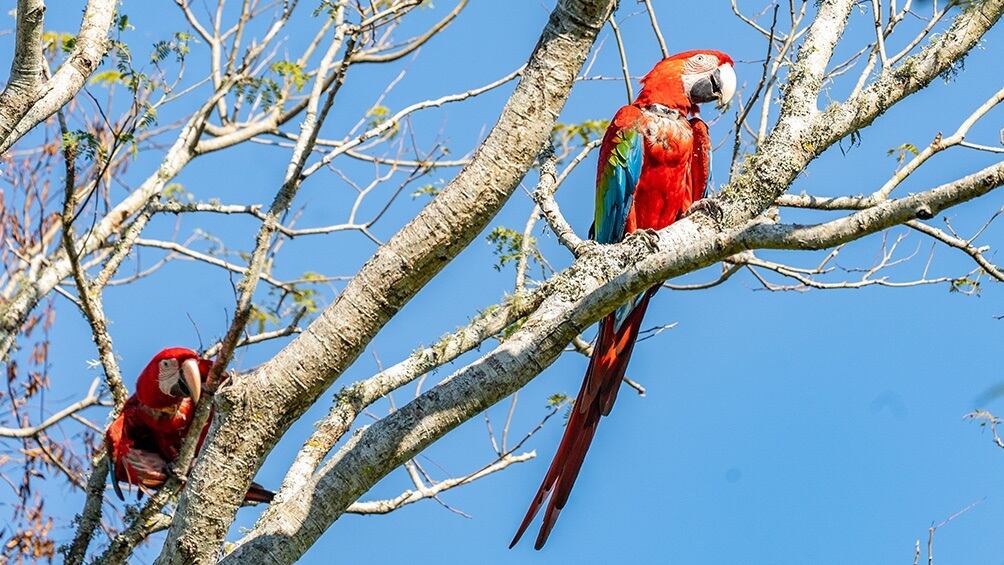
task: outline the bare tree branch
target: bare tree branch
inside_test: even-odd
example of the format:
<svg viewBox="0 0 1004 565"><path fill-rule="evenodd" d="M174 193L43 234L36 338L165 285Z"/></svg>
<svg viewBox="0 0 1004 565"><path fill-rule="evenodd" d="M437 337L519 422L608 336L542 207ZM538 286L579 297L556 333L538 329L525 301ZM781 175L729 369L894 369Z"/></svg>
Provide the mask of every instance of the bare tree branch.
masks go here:
<svg viewBox="0 0 1004 565"><path fill-rule="evenodd" d="M382 325L476 235L514 191L548 137L556 117L597 34L614 5L610 0L575 1L562 0L556 7L538 45L499 120L470 163L415 219L390 240L347 286L337 300L278 356L254 373L242 377L218 395L219 410L206 445L180 501L178 526L184 522L186 531L204 534L181 542L169 562L180 562L215 552L240 500L236 493L246 486L263 455L278 438L284 424L300 415L365 347ZM271 414L256 408L255 421L261 423L249 431L242 406L264 405L248 398L269 390ZM301 349L315 343L328 343L326 354L307 358ZM294 560L301 550L290 546L280 554L273 553L271 558ZM199 503L190 509L188 493L199 493ZM219 466L227 466L228 480L219 480Z"/></svg>
<svg viewBox="0 0 1004 565"><path fill-rule="evenodd" d="M658 22L651 0L643 0L649 17L651 26L658 42L663 58L669 57L670 53Z"/></svg>
<svg viewBox="0 0 1004 565"><path fill-rule="evenodd" d="M224 561L237 562L275 555L295 556L377 480L457 425L517 390L552 362L581 330L632 296L665 279L697 269L752 248L819 249L835 246L916 218L927 218L945 208L979 196L1004 183L1004 166L998 165L929 191L879 205L838 220L814 226L776 225L753 218L767 208L813 158L850 132L865 126L901 99L925 85L965 53L1002 14L1003 2L987 2L971 6L957 17L950 33L937 37L921 53L897 66L882 74L874 84L846 102L832 105L823 113L815 107L826 66L853 3L839 0L822 3L816 21L810 26L786 90L778 126L735 179L722 191L720 219L710 219L705 213L680 221L662 232L657 244L643 235L586 254L551 281L556 291L500 346L402 408L359 433L322 468L312 484L270 508L251 532Z"/></svg>
<svg viewBox="0 0 1004 565"><path fill-rule="evenodd" d="M0 437L13 438L28 438L36 436L48 428L85 409L97 405L103 405L101 397L97 392L97 388L100 383L100 379L94 379L85 397L80 400L69 405L52 415L42 422L34 426L14 428L0 427Z"/></svg>
<svg viewBox="0 0 1004 565"><path fill-rule="evenodd" d="M465 485L496 472L503 470L513 464L524 462L533 459L535 455L534 451L517 455L504 455L496 461L469 475L442 480L430 485L425 485L416 477L416 490L406 490L394 498L385 500L365 501L356 502L350 505L345 512L353 514L386 514L405 506L424 499L435 498L441 493L453 488Z"/></svg>
<svg viewBox="0 0 1004 565"><path fill-rule="evenodd" d="M573 267L555 277L554 286L563 290L549 296L516 332L494 350L453 374L450 378L359 433L318 471L318 476L299 492L271 506L250 534L223 561L227 563L241 562L250 556L269 553L274 556L307 545L373 483L461 423L519 389L559 356L567 343L589 325L626 300L661 280L726 258L745 249L760 248L818 249L833 246L914 218L920 206L937 211L978 196L1004 183L1004 163L960 180L838 220L815 226L780 226L755 222L721 234L685 219L662 231L657 251L653 251L649 237L633 237L578 259Z"/></svg>
<svg viewBox="0 0 1004 565"><path fill-rule="evenodd" d="M43 0L18 0L16 10L16 27L15 48L11 63L10 77L0 97L0 141L5 138L39 95L39 91L44 81L45 63L43 52L42 36L45 7Z"/></svg>
<svg viewBox="0 0 1004 565"><path fill-rule="evenodd" d="M0 154L4 153L19 139L30 130L61 108L75 96L90 75L98 66L108 47L107 35L112 25L118 0L88 0L72 52L52 77L32 93L24 91L20 100L11 105L16 108L0 112ZM41 1L19 2L19 8L25 7L25 18L38 19L34 26L26 20L22 29L20 12L18 30L25 30L24 43L34 41L40 45L41 21L44 6ZM30 73L42 66L41 51L33 46L19 53L34 60L23 61L15 59L13 66L26 68ZM25 99L31 100L26 104L22 104Z"/></svg>

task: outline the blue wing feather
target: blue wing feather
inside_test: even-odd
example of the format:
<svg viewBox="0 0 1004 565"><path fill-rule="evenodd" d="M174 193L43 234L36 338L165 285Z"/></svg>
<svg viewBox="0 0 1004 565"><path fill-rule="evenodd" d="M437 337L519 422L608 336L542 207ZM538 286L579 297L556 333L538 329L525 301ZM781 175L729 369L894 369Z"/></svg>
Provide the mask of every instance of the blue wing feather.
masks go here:
<svg viewBox="0 0 1004 565"><path fill-rule="evenodd" d="M633 197L642 171L644 151L642 135L636 129L620 127L607 133L608 150L601 152L601 159L605 158L605 162L601 162L601 168L597 183L593 236L596 241L606 244L617 243L624 238L628 216L633 202ZM619 328L636 305L640 296L618 308L615 312L615 328Z"/></svg>
<svg viewBox="0 0 1004 565"><path fill-rule="evenodd" d="M610 150L604 152L606 159L597 182L594 236L596 241L607 244L621 241L625 234L625 226L643 164L643 138L635 129L621 128L609 133Z"/></svg>

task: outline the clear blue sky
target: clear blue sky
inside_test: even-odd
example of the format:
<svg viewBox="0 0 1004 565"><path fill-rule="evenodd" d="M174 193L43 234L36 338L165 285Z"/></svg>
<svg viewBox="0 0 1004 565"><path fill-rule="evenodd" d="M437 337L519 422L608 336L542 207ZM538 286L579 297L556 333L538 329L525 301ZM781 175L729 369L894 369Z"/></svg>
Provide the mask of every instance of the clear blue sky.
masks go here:
<svg viewBox="0 0 1004 565"><path fill-rule="evenodd" d="M744 272L721 287L702 292L660 292L648 312L650 325L678 322L676 328L638 346L628 374L649 388L644 399L625 389L612 416L604 421L572 496L545 550L536 554L527 540L513 551L505 548L558 443L561 430L557 418L527 444L539 458L442 496L473 517L467 520L428 500L383 517L345 516L330 528L302 562L431 563L690 563L775 565L912 562L914 539L927 537L927 527L977 500L984 502L937 533L935 548L941 562L1004 564L1004 452L962 415L979 406L1004 413L1004 399L983 396L1003 381L998 355L1004 312L999 286L988 283L978 298L935 287L769 294ZM525 62L554 2L477 1L412 61L352 69L324 133L342 136L402 68L409 72L384 103L393 110L420 100L466 90L492 81ZM820 194L864 194L880 186L896 166L886 151L907 141L922 147L939 131L952 132L960 120L1000 87L999 67L989 48L1004 37L996 29L966 61L965 71L949 84L937 83L876 122L846 154L834 147L796 181L794 189ZM198 345L189 314L207 342L222 333L233 302L228 275L205 266L177 262L138 284L108 290L106 310L124 372L133 377L162 345ZM481 236L394 319L342 379L343 384L374 373L373 352L388 365L461 324L512 288L512 268L496 273L490 245ZM671 51L714 47L736 58L740 84L757 82L764 49L761 39L732 16L726 3L656 3ZM281 181L288 151L252 145L196 160L178 179L201 200L268 202ZM83 320L64 300L54 334L51 405L82 392L96 374L85 362L96 357ZM511 86L468 103L416 116L413 122L423 143L442 133L454 156L466 153L495 119ZM277 275L291 277L306 271L351 275L375 248L354 233L288 243L277 264ZM467 474L493 458L482 418L476 418L428 449L420 461L439 478ZM576 392L587 360L569 353L523 390L513 434L521 435L543 417L548 394ZM137 28L124 38L143 59L150 44L186 27L173 3L126 0L123 8ZM335 175L325 173L307 182L296 203L306 207L300 227L343 221L351 189ZM560 119L565 122L609 118L625 100L621 82L578 83ZM993 156L954 151L936 158L899 190L900 195L956 178L994 162ZM633 74L641 75L658 59L658 49L644 16L625 17L640 8L629 0L619 10ZM314 422L327 411L330 394L293 426L265 464L257 480L274 487ZM595 155L560 190L559 201L574 227L584 236L591 213ZM242 218L185 218L182 235L202 225L238 249L250 249L255 224ZM64 536L81 496L54 478L45 489ZM968 234L1004 200L998 193L949 212L954 224ZM911 233L901 246L905 255L920 247L919 256L891 273L904 281L922 272L930 244ZM520 190L490 225L522 228L532 204ZM426 200L399 199L376 233L386 238L415 213ZM873 236L840 254L843 266L871 266L882 240ZM963 256L940 248L932 261L932 274L959 274L971 269ZM840 54L847 56L872 33L869 16L857 12ZM617 75L619 64L608 28L593 73ZM399 469L363 498L391 497L411 485ZM51 28L70 31L80 12L53 3L46 15ZM993 144L1003 115L998 110L972 131L975 140ZM278 349L276 342L240 354L238 366L251 368ZM157 155L142 155L126 177L135 184L154 169ZM441 0L414 21L416 30L452 8L451 0ZM290 51L316 28L305 17L289 31ZM569 260L548 235L537 232L550 259L560 266ZM174 218L161 218L149 230L151 236L170 237ZM343 171L364 183L373 169L347 161ZM818 256L770 253L771 257L809 266ZM716 154L715 179L726 179L728 147ZM244 509L231 535L252 524L257 510ZM200 45L193 54L191 78L204 68ZM1001 244L1003 231L991 228L981 241ZM488 411L498 427L508 403ZM727 136L725 119L712 130L717 142ZM695 282L715 276L710 270L686 278ZM150 561L156 552L140 551L137 562ZM149 265L158 254L143 250L143 263ZM399 404L411 396L412 389L397 394ZM181 116L195 99L174 108ZM759 2L740 2L751 13ZM9 53L10 36L0 46Z"/></svg>

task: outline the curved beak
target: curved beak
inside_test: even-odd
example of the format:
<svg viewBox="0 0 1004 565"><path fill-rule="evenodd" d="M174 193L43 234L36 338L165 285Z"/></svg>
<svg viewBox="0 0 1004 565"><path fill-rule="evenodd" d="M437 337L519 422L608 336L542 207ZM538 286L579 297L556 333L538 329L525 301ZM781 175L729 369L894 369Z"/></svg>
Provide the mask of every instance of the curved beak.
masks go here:
<svg viewBox="0 0 1004 565"><path fill-rule="evenodd" d="M717 107L722 108L728 104L735 92L737 81L736 74L731 64L723 64L694 81L690 88L689 95L692 102L698 104L717 102Z"/></svg>
<svg viewBox="0 0 1004 565"><path fill-rule="evenodd" d="M189 358L182 362L180 369L182 378L179 382L187 391L188 396L196 403L199 401L201 394L201 376L199 368L198 360L194 358Z"/></svg>
<svg viewBox="0 0 1004 565"><path fill-rule="evenodd" d="M717 97L718 99L718 107L722 108L726 106L732 98L735 93L737 85L737 77L731 64L725 64L718 67L713 75L717 75L718 87Z"/></svg>

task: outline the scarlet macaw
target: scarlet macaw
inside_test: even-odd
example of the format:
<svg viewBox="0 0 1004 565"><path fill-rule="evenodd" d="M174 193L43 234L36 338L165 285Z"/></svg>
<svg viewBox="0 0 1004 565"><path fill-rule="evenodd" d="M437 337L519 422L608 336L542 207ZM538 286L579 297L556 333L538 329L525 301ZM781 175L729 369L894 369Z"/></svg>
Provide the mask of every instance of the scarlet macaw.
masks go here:
<svg viewBox="0 0 1004 565"><path fill-rule="evenodd" d="M736 80L732 59L724 53L709 50L684 52L662 60L641 80L643 88L634 102L619 109L606 132L601 147L597 173L594 221L590 236L601 244L620 242L627 232L664 229L688 212L694 202L703 198L709 174L711 144L707 126L700 118L698 104L716 101L724 106L735 92ZM550 497L534 548L542 548L570 494L601 417L610 413L627 366L647 306L658 284L602 319L591 359L563 436L550 467L509 547L517 543L546 499Z"/></svg>
<svg viewBox="0 0 1004 565"><path fill-rule="evenodd" d="M137 379L136 391L127 401L121 413L105 432L113 465L113 484L119 497L123 498L118 481L137 485L141 488L158 488L166 482L169 466L178 456L184 439L189 429L202 388L213 364L211 360L200 358L196 352L185 348L169 348L161 351L152 359ZM245 502L270 502L274 494L253 482L245 496ZM197 449L201 447L209 426L208 421L198 441Z"/></svg>

